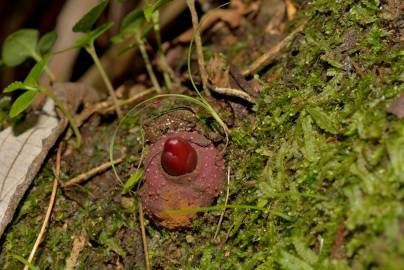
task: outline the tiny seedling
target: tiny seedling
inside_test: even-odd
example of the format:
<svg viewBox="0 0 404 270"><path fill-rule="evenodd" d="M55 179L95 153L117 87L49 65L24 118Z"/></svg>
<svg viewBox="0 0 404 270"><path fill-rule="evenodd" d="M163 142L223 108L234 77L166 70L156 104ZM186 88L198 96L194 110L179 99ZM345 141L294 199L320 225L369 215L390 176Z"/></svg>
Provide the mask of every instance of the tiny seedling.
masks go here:
<svg viewBox="0 0 404 270"><path fill-rule="evenodd" d="M152 67L151 62L147 53L145 44L145 40L144 36L148 33L150 29L150 24L146 28L142 27L145 25L145 19L143 11L139 9L136 9L132 11L123 19L120 31L120 33L112 38L112 43L117 43L121 42L125 40L125 38L130 38L134 39L134 45L138 47L141 53L143 59L145 63L147 72L154 87L157 93L161 93L161 88Z"/></svg>
<svg viewBox="0 0 404 270"><path fill-rule="evenodd" d="M160 31L160 23L159 25L160 17L159 8L170 1L171 0L158 0L152 4L148 4L145 8L143 12L145 18L148 23L152 23L155 35L158 48L158 53L159 59L162 64L164 67L168 67L162 47ZM169 73L165 70L163 68L163 75L166 86L166 87L171 88L172 84Z"/></svg>
<svg viewBox="0 0 404 270"><path fill-rule="evenodd" d="M55 94L39 84L38 80L44 69L49 58L49 56L45 56L36 64L34 66L29 73L24 81L16 81L12 83L5 88L3 92L8 93L18 90L25 90L14 102L10 108L9 115L11 118L15 117L25 110L31 105L35 98L38 93L42 93L46 96L52 99L56 105L67 119L69 122L76 136L76 143L79 147L81 143L81 136L77 126L75 120L71 114L66 108L63 103Z"/></svg>
<svg viewBox="0 0 404 270"><path fill-rule="evenodd" d="M51 48L54 44L57 38L57 34L54 32L50 32L38 39L39 35L39 31L35 29L21 29L8 36L4 42L2 48L2 55L3 63L7 66L16 66L21 64L30 58L34 59L36 62L40 62ZM48 75L53 82L56 78L53 74L45 64L45 71Z"/></svg>
<svg viewBox="0 0 404 270"><path fill-rule="evenodd" d="M95 40L101 35L107 31L112 27L113 23L109 22L102 25L93 29L94 25L102 13L105 9L109 1L102 1L94 7L89 11L74 25L73 30L75 32L80 32L84 33L73 45L74 48L84 48L89 53L95 64L105 84L114 103L117 114L119 118L123 115L117 98L111 82L108 77L104 69L96 52L94 44Z"/></svg>

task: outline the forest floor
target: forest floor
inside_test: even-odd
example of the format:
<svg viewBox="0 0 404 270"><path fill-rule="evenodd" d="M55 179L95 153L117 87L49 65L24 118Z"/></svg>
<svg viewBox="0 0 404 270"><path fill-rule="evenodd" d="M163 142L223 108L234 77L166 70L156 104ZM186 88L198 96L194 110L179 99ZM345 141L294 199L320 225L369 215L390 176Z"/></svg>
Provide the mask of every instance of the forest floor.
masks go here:
<svg viewBox="0 0 404 270"><path fill-rule="evenodd" d="M202 33L208 76L212 84L235 83L254 98L254 104L238 98L215 94L207 99L230 129L230 142L226 149L224 134L211 116L192 103L172 98L155 100L142 111L125 109L128 116L119 122L112 114L94 114L81 128L84 144L79 150L67 144L61 161L62 182L109 161L109 148L113 137L115 159L124 151L127 157L115 167L121 179L128 179L140 163L142 150L147 151L149 143L167 132L179 130L196 130L212 140L224 153L226 164L230 169L228 202L225 189L214 204L235 206L225 210L218 234L214 239L222 210L218 208L200 213L190 228L172 230L160 227L145 217L145 224L150 262L153 269L404 269L404 131L403 110L404 96L403 5L399 1L389 0L337 1L315 0L308 3L299 2L296 15L284 1L262 1L268 5L254 10L254 1L239 8L238 23L231 25L225 18L213 31ZM145 262L138 208L138 193L141 181L128 194L122 194L122 184L117 182L113 170L108 170L79 185L59 190L48 228L33 263L41 269L61 269L73 264L79 269L145 269ZM13 255L27 258L41 226L52 188L56 149L54 149L28 191L1 241L0 265L5 269L18 269L23 266ZM171 66L183 87L166 91L194 96L187 73L187 51L184 45L173 45L167 54L173 58ZM254 69L255 59L272 51L269 61ZM199 78L195 53L191 63L194 76ZM280 51L274 51L286 38L287 42Z"/></svg>

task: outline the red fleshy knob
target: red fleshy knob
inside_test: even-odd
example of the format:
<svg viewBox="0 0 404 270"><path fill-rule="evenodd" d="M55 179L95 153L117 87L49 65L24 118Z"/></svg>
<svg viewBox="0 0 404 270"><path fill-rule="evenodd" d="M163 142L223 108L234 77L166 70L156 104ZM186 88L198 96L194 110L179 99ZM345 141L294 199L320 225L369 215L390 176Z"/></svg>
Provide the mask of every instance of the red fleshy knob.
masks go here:
<svg viewBox="0 0 404 270"><path fill-rule="evenodd" d="M163 151L161 157L161 164L166 173L173 176L177 176L189 173L193 171L196 167L197 163L197 154L195 150L189 142L182 138L178 137L174 137L166 140L164 146Z"/></svg>

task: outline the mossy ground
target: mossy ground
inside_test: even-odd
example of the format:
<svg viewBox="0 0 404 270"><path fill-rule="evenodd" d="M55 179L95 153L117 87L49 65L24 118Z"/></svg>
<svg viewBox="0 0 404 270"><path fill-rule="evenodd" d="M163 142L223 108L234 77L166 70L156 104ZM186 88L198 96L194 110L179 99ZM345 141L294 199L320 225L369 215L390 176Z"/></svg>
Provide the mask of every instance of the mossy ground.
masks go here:
<svg viewBox="0 0 404 270"><path fill-rule="evenodd" d="M303 32L297 36L282 57L259 77L266 84L254 109L255 120L231 131L231 143L226 155L227 164L232 168L229 204L255 206L284 214L279 216L266 211L235 209L226 210L218 239L211 241L221 212L204 212L191 229L171 231L146 223L151 263L157 269L404 269L404 121L386 112L386 108L404 89L404 54L398 26L400 18L395 13L394 1L380 2L376 0L353 1L349 0L335 1L317 0L308 5L300 13L291 28L309 18ZM34 263L42 269L61 269L69 255L74 238L78 237L83 229L87 232L89 243L80 253L78 269L110 269L122 263L128 269L144 268L135 198L124 203L115 196L120 193L119 186L95 184L106 181L113 182L112 175L107 173L85 185L82 191L92 198L71 200L59 193L56 205L46 237ZM10 255L14 254L27 257L39 229L50 191L53 176L50 165L46 165L37 178L3 239L1 261L5 269L14 269L22 266ZM111 134L114 126L96 129L97 134ZM125 162L120 169L129 170L130 162ZM224 196L220 196L217 205L224 205ZM242 48L239 53L249 53ZM101 154L107 150L101 146Z"/></svg>

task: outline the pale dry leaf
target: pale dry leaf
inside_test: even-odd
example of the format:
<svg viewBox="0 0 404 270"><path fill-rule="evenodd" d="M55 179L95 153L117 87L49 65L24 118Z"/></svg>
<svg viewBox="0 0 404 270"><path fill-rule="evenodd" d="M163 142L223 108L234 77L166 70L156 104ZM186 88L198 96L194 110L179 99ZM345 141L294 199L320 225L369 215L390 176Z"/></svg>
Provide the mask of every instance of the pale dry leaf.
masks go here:
<svg viewBox="0 0 404 270"><path fill-rule="evenodd" d="M212 28L217 21L223 21L230 25L231 28L235 28L239 26L244 16L245 15L256 10L259 7L256 5L249 5L249 6L238 0L232 0L229 9L213 9L208 12L202 16L200 25L199 30L202 34L206 30ZM190 28L175 39L175 42L181 42L185 43L191 41L193 36L193 30L194 29Z"/></svg>
<svg viewBox="0 0 404 270"><path fill-rule="evenodd" d="M74 239L70 255L66 261L66 264L65 269L67 270L71 270L76 269L77 264L79 256L81 252L84 248L88 241L88 236L87 231L83 229L80 234L79 236Z"/></svg>
<svg viewBox="0 0 404 270"><path fill-rule="evenodd" d="M47 99L35 125L16 135L11 127L0 132L0 236L2 235L6 227L11 221L15 211L21 199L41 167L42 164L49 151L67 126L67 120L60 121L56 115L55 108L53 101ZM89 94L89 88L82 84L74 83L59 83L54 85L54 92L58 95L61 100L65 101L67 107L70 111L75 112L85 96Z"/></svg>
<svg viewBox="0 0 404 270"><path fill-rule="evenodd" d="M295 15L296 15L297 9L291 0L285 0L287 16L289 21L293 19Z"/></svg>
<svg viewBox="0 0 404 270"><path fill-rule="evenodd" d="M4 130L0 133L0 228L0 236L11 220L20 200L38 171L49 150L54 144L66 125L65 121L59 122L54 110L54 105L52 101L47 100L36 125L15 137L11 127Z"/></svg>
<svg viewBox="0 0 404 270"><path fill-rule="evenodd" d="M404 118L404 93L402 93L397 99L393 101L393 102L389 107L387 111L395 115L399 118Z"/></svg>

